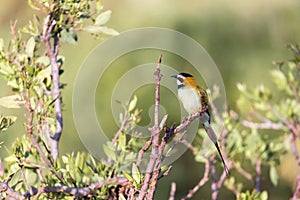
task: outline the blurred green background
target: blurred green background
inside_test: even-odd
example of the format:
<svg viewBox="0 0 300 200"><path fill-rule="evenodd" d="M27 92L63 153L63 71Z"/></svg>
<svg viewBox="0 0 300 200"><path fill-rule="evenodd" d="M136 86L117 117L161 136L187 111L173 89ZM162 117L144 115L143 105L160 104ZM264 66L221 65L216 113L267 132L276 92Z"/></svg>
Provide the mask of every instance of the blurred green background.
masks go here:
<svg viewBox="0 0 300 200"><path fill-rule="evenodd" d="M112 10L113 14L108 26L122 32L130 29L150 26L168 28L184 33L200 43L209 53L221 72L224 81L229 108L236 108L235 100L238 96L236 82L243 82L252 87L262 83L272 87L269 72L272 67L272 60L281 60L289 58L289 54L285 47L287 43L293 42L300 43L300 2L296 0L259 0L247 1L233 0L199 1L161 0L145 1L131 0L115 1L102 0L103 8ZM61 54L67 58L63 67L65 71L62 77L62 82L67 83L67 88L63 91L64 125L64 130L60 147L62 153L86 150L81 143L75 128L72 116L72 92L74 80L78 69L91 50L99 44L102 40L97 40L86 33L79 33L79 40L77 46L63 44ZM122 56L112 64L112 68L106 71L98 87L106 87L107 91L96 97L97 103L96 108L107 114L97 113L103 124L106 131L113 133L117 130L116 124L112 123L112 116L106 105L111 102L102 98L110 96L113 86L121 76L133 66L156 61L160 52L153 50L144 50L135 52ZM180 159L175 162L170 175L159 182L157 194L157 199L166 199L168 195L171 181L177 181L177 197L183 196L203 175L203 166L195 163L190 152L186 152ZM295 179L297 171L294 169L295 163L294 159L291 155L287 155L278 169L281 176L277 189L271 185L267 173L267 169L263 169L262 189L268 189L270 199L288 199L291 195L295 186ZM10 30L9 25L11 20L18 19L18 27L22 27L29 20L36 11L31 10L27 5L27 1L13 0L2 0L0 10L0 37L7 41L10 37ZM13 114L18 116L18 120L12 128L0 136L0 141L4 141L8 149L16 137L23 134L24 113L20 113L16 110L8 110L1 107L0 114ZM137 96L148 100L144 102L140 99L138 107L148 110L147 106L151 105L153 97L153 86L146 86L137 91ZM180 71L188 71L189 63L177 56L164 52L168 58L165 64L173 66ZM194 199L208 199L210 195L210 188L208 184L198 192ZM0 77L0 97L12 93ZM221 190L220 195L225 199L233 199L231 192ZM147 112L142 115L144 119L142 123L147 124L148 116ZM5 148L1 148L0 153L2 159L5 155ZM248 184L248 188L253 188L253 184ZM170 122L178 120L170 118ZM174 101L171 105L178 103Z"/></svg>

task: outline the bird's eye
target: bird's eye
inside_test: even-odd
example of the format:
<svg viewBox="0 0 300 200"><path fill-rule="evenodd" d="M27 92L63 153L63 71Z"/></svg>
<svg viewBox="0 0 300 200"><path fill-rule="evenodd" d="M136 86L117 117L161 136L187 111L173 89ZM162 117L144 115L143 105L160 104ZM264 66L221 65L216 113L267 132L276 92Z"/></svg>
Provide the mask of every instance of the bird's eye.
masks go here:
<svg viewBox="0 0 300 200"><path fill-rule="evenodd" d="M177 77L178 81L182 83L183 82L183 78L179 76Z"/></svg>

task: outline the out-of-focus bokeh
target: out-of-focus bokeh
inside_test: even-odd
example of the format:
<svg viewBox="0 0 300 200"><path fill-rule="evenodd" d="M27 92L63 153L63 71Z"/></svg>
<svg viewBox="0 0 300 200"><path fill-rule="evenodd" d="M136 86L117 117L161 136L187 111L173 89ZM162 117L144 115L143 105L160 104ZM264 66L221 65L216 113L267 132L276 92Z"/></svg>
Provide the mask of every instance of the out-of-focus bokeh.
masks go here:
<svg viewBox="0 0 300 200"><path fill-rule="evenodd" d="M289 54L285 47L287 43L293 42L300 43L300 2L296 0L263 0L243 1L235 0L197 1L163 0L144 1L132 0L114 1L102 0L104 9L110 9L113 13L108 25L120 32L136 28L149 27L159 27L173 29L189 36L200 43L212 57L219 69L224 81L229 108L236 108L235 100L238 95L236 87L236 82L243 82L250 86L255 86L262 83L272 87L269 74L273 61L289 58ZM87 33L80 33L78 45L62 45L61 54L65 56L64 73L61 81L68 84L63 92L64 112L64 130L60 147L62 153L85 150L77 134L72 117L72 90L77 71L91 50L102 41L94 38ZM121 76L133 66L146 63L155 63L160 53L164 53L164 62L180 71L189 71L189 64L183 59L168 52L161 52L157 50L144 50L130 53L117 59L105 73L103 78L99 83L99 87L104 87L108 90L96 96L97 103L96 108L102 112L97 113L106 131L113 134L117 129L117 125L113 122L110 107L110 99L105 98L111 95L113 86ZM171 181L177 181L177 195L181 196L187 193L190 188L194 186L203 174L203 166L194 163L190 152L186 152L174 165L170 175L159 182L157 196L161 199L166 199L168 195ZM0 10L0 37L7 42L10 37L10 21L18 20L17 27L22 27L36 12L28 7L26 1L12 0L2 0ZM262 181L262 188L269 190L270 199L286 199L291 196L295 181L294 158L288 154L279 168L279 172L282 177L277 188L271 186L267 174ZM8 131L0 136L0 140L9 148L16 137L24 133L24 113L0 107L0 114L13 114L19 116L16 124ZM139 89L136 93L139 99L138 107L142 108L147 111L153 100L153 86L149 85ZM209 199L210 189L208 185L199 191L195 199ZM10 89L6 86L4 80L0 79L0 97L11 93ZM147 124L148 112L144 112L142 123ZM234 197L230 193L221 191L221 195L229 197ZM0 148L0 157L5 156L5 148ZM168 89L163 89L161 93L168 93ZM162 99L163 102L169 103L167 99ZM170 117L170 122L177 120ZM177 103L172 101L171 106ZM198 77L199 82L202 77Z"/></svg>

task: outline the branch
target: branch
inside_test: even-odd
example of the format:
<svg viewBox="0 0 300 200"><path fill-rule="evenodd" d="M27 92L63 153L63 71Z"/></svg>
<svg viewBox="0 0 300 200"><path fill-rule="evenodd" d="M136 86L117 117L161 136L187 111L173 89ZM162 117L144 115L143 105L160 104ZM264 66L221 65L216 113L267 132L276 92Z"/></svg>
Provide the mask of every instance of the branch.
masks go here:
<svg viewBox="0 0 300 200"><path fill-rule="evenodd" d="M139 168L140 166L142 161L143 155L150 147L152 143L152 138L151 136L150 140L145 143L145 144L140 150L138 154L138 157L136 163ZM168 115L165 115L162 120L159 126L160 129L162 130L167 119Z"/></svg>
<svg viewBox="0 0 300 200"><path fill-rule="evenodd" d="M183 119L180 125L175 128L174 133L177 133L184 129L188 126L197 118L201 115L201 112L196 112L198 113L195 113L186 118Z"/></svg>
<svg viewBox="0 0 300 200"><path fill-rule="evenodd" d="M241 166L236 164L237 163L233 163L233 167L237 170L236 171L246 178L247 180L252 181L253 181L252 175L248 172L244 170Z"/></svg>
<svg viewBox="0 0 300 200"><path fill-rule="evenodd" d="M1 191L5 193L9 196L15 199L21 200L26 198L21 194L16 191L14 191L11 187L10 188L6 182L1 182L0 180L0 191Z"/></svg>
<svg viewBox="0 0 300 200"><path fill-rule="evenodd" d="M183 200L184 200L192 198L195 194L200 188L201 187L209 180L209 179L208 175L209 177L210 166L209 161L210 163L209 159L206 159L205 165L205 169L203 177L198 183L198 184L194 186L194 188L189 191L189 193L184 197L180 199Z"/></svg>
<svg viewBox="0 0 300 200"><path fill-rule="evenodd" d="M297 150L296 141L296 137L294 133L290 133L290 139L291 149L296 160L298 167L299 169L300 167L300 160L299 155Z"/></svg>
<svg viewBox="0 0 300 200"><path fill-rule="evenodd" d="M59 51L59 41L58 34L56 33L52 33L54 28L56 24L55 20L52 17L50 13L46 18L44 23L42 39L44 42L46 47L47 55L49 56L50 60L52 80L52 92L51 90L52 97L54 101L54 110L56 122L56 129L54 135L52 136L50 142L49 140L51 150L51 154L54 161L56 160L59 154L58 148L63 126L62 111L61 105L60 84L60 79L59 70L61 66L62 65L58 62L57 58ZM53 47L51 47L51 38L53 38Z"/></svg>
<svg viewBox="0 0 300 200"><path fill-rule="evenodd" d="M138 157L136 163L137 167L140 167L142 161L143 155L150 147L152 143L152 138L150 138L150 140L146 142L144 146L139 150Z"/></svg>
<svg viewBox="0 0 300 200"><path fill-rule="evenodd" d="M171 187L170 193L169 200L175 200L176 187L176 183L174 182L172 182Z"/></svg>
<svg viewBox="0 0 300 200"><path fill-rule="evenodd" d="M220 189L223 183L227 177L226 171L224 169L222 174L219 179L218 181L216 171L214 164L213 163L213 158L214 160L213 156L210 161L210 165L212 178L211 190L212 188L212 200L217 200L217 199L219 192ZM228 165L228 169L231 169L232 165L230 162Z"/></svg>
<svg viewBox="0 0 300 200"><path fill-rule="evenodd" d="M213 159L212 157L209 161L210 169L212 177L212 182L211 186L212 194L212 200L217 200L218 192L219 192L219 188L217 183L218 181L217 182L216 170L214 165L212 161ZM212 156L215 157L215 156L216 155Z"/></svg>
<svg viewBox="0 0 300 200"><path fill-rule="evenodd" d="M293 200L298 200L300 197L300 175L298 175L297 178L296 188L292 198L290 199Z"/></svg>
<svg viewBox="0 0 300 200"><path fill-rule="evenodd" d="M167 141L163 139L160 144L158 150L158 154L154 168L154 169L150 183L151 183L149 187L149 193L148 191L147 199L153 199L154 197L154 193L156 189L156 184L159 178L159 174L161 170L162 163L164 159L163 151L164 151L166 144ZM168 173L171 168L169 166L169 170L166 172Z"/></svg>
<svg viewBox="0 0 300 200"><path fill-rule="evenodd" d="M45 164L52 169L53 169L53 167L51 163L46 156L39 145L35 136L33 133L33 126L34 111L32 107L31 108L30 99L30 93L31 92L27 91L26 98L26 102L25 106L28 112L29 112L29 116L27 117L26 132L27 134L30 138L32 142L34 147L35 147L42 159Z"/></svg>
<svg viewBox="0 0 300 200"><path fill-rule="evenodd" d="M166 171L160 176L157 178L160 179L168 175L173 167L171 164Z"/></svg>
<svg viewBox="0 0 300 200"><path fill-rule="evenodd" d="M155 99L154 120L154 126L148 129L151 131L152 149L149 162L147 166L145 177L139 195L137 199L139 200L143 200L145 197L147 193L147 191L150 185L150 181L156 162L158 158L159 144L159 137L161 130L159 126L159 113L160 93L160 81L162 76L160 73L160 66L162 59L162 55L160 55L155 72L154 73L156 81L155 94ZM156 185L156 181L155 183L152 183L152 185Z"/></svg>
<svg viewBox="0 0 300 200"><path fill-rule="evenodd" d="M158 61L157 66L157 67L154 73L156 80L155 97L155 102L154 119L154 127L159 127L159 112L160 96L160 81L162 77L162 75L160 73L160 65L162 61L162 54L161 54Z"/></svg>
<svg viewBox="0 0 300 200"><path fill-rule="evenodd" d="M23 195L15 191L11 188L10 188L6 182L0 182L0 191L4 192L8 195L15 198L16 199L25 199L25 196L33 196L37 197L41 195L43 193L58 193L67 194L72 196L77 199L85 197L92 194L94 190L100 189L104 184L108 185L112 184L117 185L122 185L128 183L128 180L124 177L115 177L117 178L113 178L106 180L102 180L98 182L92 184L86 187L80 188L71 187L67 186L48 186L37 188L32 188L31 190L31 194L25 194Z"/></svg>
<svg viewBox="0 0 300 200"><path fill-rule="evenodd" d="M283 127L283 125L279 123L275 123L270 121L259 123L251 122L253 121L242 120L241 123L244 126L250 128L264 129L281 130Z"/></svg>
<svg viewBox="0 0 300 200"><path fill-rule="evenodd" d="M126 113L119 129L115 135L112 141L113 145L114 144L116 143L118 139L120 134L124 131L130 121L129 119L129 115L131 114L127 113Z"/></svg>
<svg viewBox="0 0 300 200"><path fill-rule="evenodd" d="M261 179L261 162L257 157L256 161L256 165L255 169L256 173L255 185L255 189L258 193L261 192L260 184L261 182L260 183Z"/></svg>

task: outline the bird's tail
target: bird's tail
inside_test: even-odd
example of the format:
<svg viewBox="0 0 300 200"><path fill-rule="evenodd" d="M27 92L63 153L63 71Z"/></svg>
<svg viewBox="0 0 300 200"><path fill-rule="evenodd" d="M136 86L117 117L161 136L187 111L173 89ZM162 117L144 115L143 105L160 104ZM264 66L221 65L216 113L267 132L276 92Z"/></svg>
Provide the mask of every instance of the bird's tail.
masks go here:
<svg viewBox="0 0 300 200"><path fill-rule="evenodd" d="M224 169L226 173L226 175L229 175L229 171L226 165L224 160L220 149L218 144L218 140L216 135L214 131L208 122L206 122L202 125L204 125L204 128L210 139L215 145L216 148L221 158L224 168Z"/></svg>

